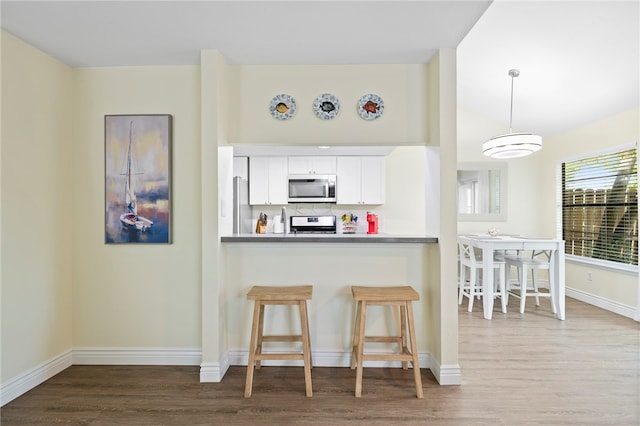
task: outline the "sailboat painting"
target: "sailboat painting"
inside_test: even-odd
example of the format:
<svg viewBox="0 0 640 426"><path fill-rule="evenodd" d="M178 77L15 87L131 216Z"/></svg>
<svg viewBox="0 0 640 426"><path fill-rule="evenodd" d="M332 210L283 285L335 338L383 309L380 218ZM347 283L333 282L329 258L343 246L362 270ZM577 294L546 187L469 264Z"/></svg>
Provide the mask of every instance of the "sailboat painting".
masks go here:
<svg viewBox="0 0 640 426"><path fill-rule="evenodd" d="M106 244L119 243L171 243L171 205L170 192L171 164L170 160L172 125L172 115L105 115L105 240Z"/></svg>

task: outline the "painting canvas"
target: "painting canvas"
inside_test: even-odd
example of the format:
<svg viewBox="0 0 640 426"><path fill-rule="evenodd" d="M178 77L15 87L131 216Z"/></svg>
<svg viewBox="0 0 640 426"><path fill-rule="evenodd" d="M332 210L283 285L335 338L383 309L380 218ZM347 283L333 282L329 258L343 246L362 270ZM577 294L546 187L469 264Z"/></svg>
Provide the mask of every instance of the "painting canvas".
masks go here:
<svg viewBox="0 0 640 426"><path fill-rule="evenodd" d="M106 244L129 243L171 243L171 159L172 115L105 115L105 240Z"/></svg>

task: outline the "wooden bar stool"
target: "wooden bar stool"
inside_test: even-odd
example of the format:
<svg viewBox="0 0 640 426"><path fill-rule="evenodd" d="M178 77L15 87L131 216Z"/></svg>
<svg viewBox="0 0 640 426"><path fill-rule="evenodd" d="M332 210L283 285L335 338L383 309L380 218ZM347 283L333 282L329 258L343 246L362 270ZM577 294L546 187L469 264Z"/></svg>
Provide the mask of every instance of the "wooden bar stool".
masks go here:
<svg viewBox="0 0 640 426"><path fill-rule="evenodd" d="M261 360L302 360L304 364L305 385L307 398L312 396L311 368L311 349L307 305L306 301L312 299L312 286L307 284L302 286L253 286L247 294L247 299L255 301L254 306L253 319L244 397L251 397L254 369L260 369ZM264 313L266 305L298 305L299 309L301 328L301 335L264 335ZM302 342L302 353L262 353L262 342L274 342Z"/></svg>
<svg viewBox="0 0 640 426"><path fill-rule="evenodd" d="M419 295L411 286L375 287L351 286L352 292L356 305L356 315L353 339L353 347L351 363L351 370L357 367L355 397L361 397L362 389L363 362L367 360L392 361L401 361L403 370L408 368L408 362L412 363L417 394L417 398L423 398L422 384L418 358L412 302L419 300ZM365 331L367 306L378 305L398 306L400 310L400 336L366 336ZM400 353L389 354L371 353L364 353L364 342L387 342L399 344ZM406 326L408 325L410 350L407 344Z"/></svg>

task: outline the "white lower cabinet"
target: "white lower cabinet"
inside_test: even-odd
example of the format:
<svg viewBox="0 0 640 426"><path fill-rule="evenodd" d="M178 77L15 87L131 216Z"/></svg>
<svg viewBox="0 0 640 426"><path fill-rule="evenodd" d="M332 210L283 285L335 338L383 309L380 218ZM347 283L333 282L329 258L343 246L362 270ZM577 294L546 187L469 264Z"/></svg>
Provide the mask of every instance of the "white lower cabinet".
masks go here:
<svg viewBox="0 0 640 426"><path fill-rule="evenodd" d="M337 158L337 181L336 185L337 197L337 204L354 204L367 205L384 204L385 200L385 157L381 156L341 156Z"/></svg>
<svg viewBox="0 0 640 426"><path fill-rule="evenodd" d="M287 157L251 157L249 161L249 203L252 205L265 205L274 204L283 205L288 203L287 188L287 169L288 171Z"/></svg>

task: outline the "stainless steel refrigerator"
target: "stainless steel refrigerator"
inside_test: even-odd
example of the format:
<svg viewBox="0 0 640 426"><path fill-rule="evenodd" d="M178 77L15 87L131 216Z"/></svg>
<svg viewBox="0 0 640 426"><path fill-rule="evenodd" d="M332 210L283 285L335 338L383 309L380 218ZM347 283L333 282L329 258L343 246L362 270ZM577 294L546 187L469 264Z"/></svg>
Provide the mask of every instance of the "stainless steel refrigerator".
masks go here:
<svg viewBox="0 0 640 426"><path fill-rule="evenodd" d="M233 234L245 234L252 233L252 210L249 204L249 190L248 181L241 177L237 176L233 178Z"/></svg>

